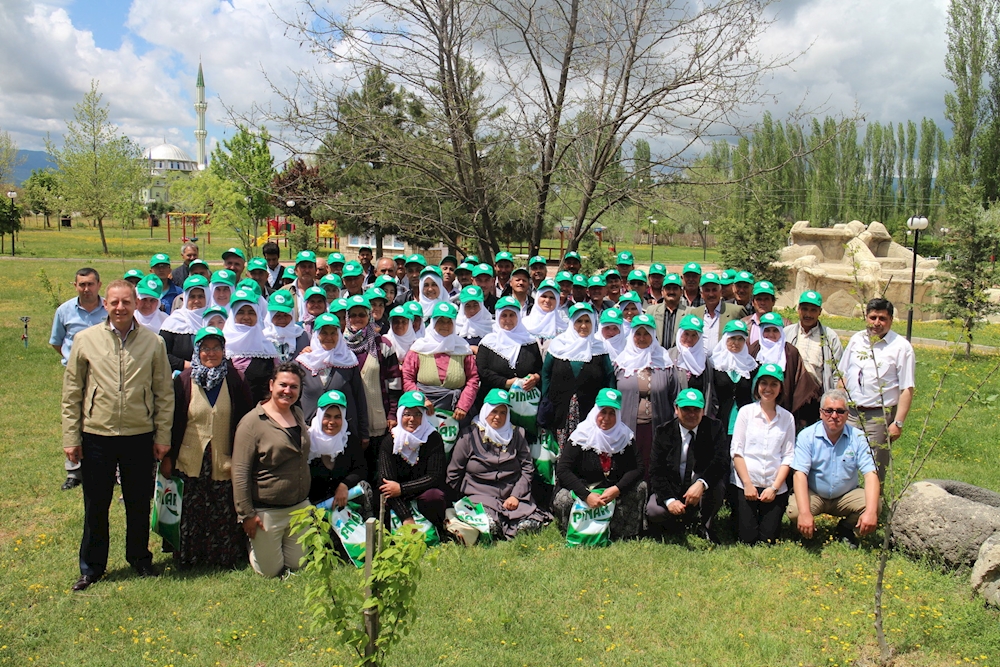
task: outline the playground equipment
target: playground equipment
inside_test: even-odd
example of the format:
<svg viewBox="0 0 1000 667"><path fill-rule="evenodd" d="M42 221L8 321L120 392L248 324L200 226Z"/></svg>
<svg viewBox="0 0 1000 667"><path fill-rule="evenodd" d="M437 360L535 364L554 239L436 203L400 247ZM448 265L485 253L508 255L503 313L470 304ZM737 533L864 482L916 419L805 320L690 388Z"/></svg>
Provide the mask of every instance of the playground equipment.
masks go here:
<svg viewBox="0 0 1000 667"><path fill-rule="evenodd" d="M182 242L197 239L197 228L198 224L205 225L210 225L209 214L180 212L181 213L165 213L166 217L167 239L168 243L172 241L171 232L171 226L176 224L175 219L180 218L182 233ZM211 231L208 229L206 243L211 245ZM190 237L187 232L189 221L191 225L191 232Z"/></svg>

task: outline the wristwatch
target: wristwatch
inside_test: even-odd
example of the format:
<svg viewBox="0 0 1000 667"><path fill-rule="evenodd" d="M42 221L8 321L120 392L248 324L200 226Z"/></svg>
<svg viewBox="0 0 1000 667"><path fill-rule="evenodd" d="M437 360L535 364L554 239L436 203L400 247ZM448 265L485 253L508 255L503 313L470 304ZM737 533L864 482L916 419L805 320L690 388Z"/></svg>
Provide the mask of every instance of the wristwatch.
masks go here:
<svg viewBox="0 0 1000 667"><path fill-rule="evenodd" d="M904 425L903 421L895 420L893 423L897 428L902 429Z"/></svg>

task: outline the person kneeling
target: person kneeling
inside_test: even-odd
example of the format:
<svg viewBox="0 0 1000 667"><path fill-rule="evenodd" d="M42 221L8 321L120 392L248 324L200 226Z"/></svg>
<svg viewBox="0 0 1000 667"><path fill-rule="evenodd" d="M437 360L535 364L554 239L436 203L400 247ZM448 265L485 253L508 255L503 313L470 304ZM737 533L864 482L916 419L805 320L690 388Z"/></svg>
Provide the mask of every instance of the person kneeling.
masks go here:
<svg viewBox="0 0 1000 667"><path fill-rule="evenodd" d="M598 390L594 407L573 432L560 453L556 468L557 479L561 488L553 498L553 509L562 532L566 531L574 501L573 493L593 510L612 501L616 501L609 527L611 540L633 538L637 536L642 523L642 506L645 500L646 486L632 431L621 420L621 392L610 388ZM596 493L593 489L604 489L602 493Z"/></svg>
<svg viewBox="0 0 1000 667"><path fill-rule="evenodd" d="M862 536L873 533L877 526L880 503L880 486L874 459L862 432L847 424L848 414L848 398L841 390L831 390L824 394L820 403L821 421L802 430L797 437L792 465L794 491L787 508L787 514L804 538L811 539L815 532L814 515L827 514L842 518L837 527L837 538L853 548L859 546L854 529ZM859 470L864 476L865 487L860 488L857 483Z"/></svg>
<svg viewBox="0 0 1000 667"><path fill-rule="evenodd" d="M698 389L685 389L680 392L675 403L676 418L657 428L651 452L651 493L646 508L648 520L668 534L682 534L689 528L696 526L698 536L718 545L718 540L712 527L712 522L724 498L724 479L728 473L728 454L723 427L720 422L705 415L705 398Z"/></svg>
<svg viewBox="0 0 1000 667"><path fill-rule="evenodd" d="M490 521L491 533L496 537L511 539L520 533L537 531L552 520L551 515L538 508L531 495L531 485L534 467L529 448L522 428L512 426L510 418L510 399L507 390L493 389L487 395L479 415L470 426L465 428L457 440L447 474L447 481L456 498L468 497L473 505L481 503Z"/></svg>

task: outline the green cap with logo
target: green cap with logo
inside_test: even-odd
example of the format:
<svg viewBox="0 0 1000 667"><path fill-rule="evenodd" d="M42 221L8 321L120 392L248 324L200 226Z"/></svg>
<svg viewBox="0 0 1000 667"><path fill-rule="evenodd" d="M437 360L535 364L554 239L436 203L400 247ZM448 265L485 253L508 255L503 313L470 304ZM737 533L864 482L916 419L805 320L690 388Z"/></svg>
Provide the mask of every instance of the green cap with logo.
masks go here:
<svg viewBox="0 0 1000 667"><path fill-rule="evenodd" d="M421 266L426 266L427 262L425 258L422 254L416 253L409 255L406 259L406 264L417 264Z"/></svg>
<svg viewBox="0 0 1000 667"><path fill-rule="evenodd" d="M224 269L213 272L211 279L211 283L216 284L224 284L234 288L236 284L236 276L235 272Z"/></svg>
<svg viewBox="0 0 1000 667"><path fill-rule="evenodd" d="M362 266L359 262L351 261L345 264L343 268L342 275L343 278L363 276L364 271Z"/></svg>
<svg viewBox="0 0 1000 667"><path fill-rule="evenodd" d="M319 282L319 286L333 285L339 289L343 289L343 282L342 277L334 273L329 273L322 277Z"/></svg>
<svg viewBox="0 0 1000 667"><path fill-rule="evenodd" d="M235 313L240 309L235 306L239 303L244 302L256 307L258 298L254 292L243 289L237 289L232 295L230 302L230 307L233 313Z"/></svg>
<svg viewBox="0 0 1000 667"><path fill-rule="evenodd" d="M656 325L654 317L646 313L641 313L634 317L631 322L631 327L633 331L638 327L647 327L654 333L656 329Z"/></svg>
<svg viewBox="0 0 1000 667"><path fill-rule="evenodd" d="M640 269L633 269L628 275L628 282L638 281L643 283L647 282L647 274Z"/></svg>
<svg viewBox="0 0 1000 667"><path fill-rule="evenodd" d="M376 299L380 299L387 302L388 300L386 292L382 289L378 287L372 287L364 292L364 297L368 300L369 304Z"/></svg>
<svg viewBox="0 0 1000 667"><path fill-rule="evenodd" d="M470 255L466 255L465 260L468 263L474 265L481 263L477 255L473 254L468 254Z"/></svg>
<svg viewBox="0 0 1000 667"><path fill-rule="evenodd" d="M781 329L785 326L783 319L777 312L769 312L760 316L760 325L762 329L769 327L775 327Z"/></svg>
<svg viewBox="0 0 1000 667"><path fill-rule="evenodd" d="M574 259L578 261L582 261L581 257L579 253L575 251L570 251L565 254L563 260Z"/></svg>
<svg viewBox="0 0 1000 667"><path fill-rule="evenodd" d="M724 286L733 284L734 278L734 274L728 270L725 270L720 273L720 283Z"/></svg>
<svg viewBox="0 0 1000 667"><path fill-rule="evenodd" d="M430 274L434 274L438 277L443 279L443 273L440 266L434 265L429 265L422 269L420 273L421 278L426 275Z"/></svg>
<svg viewBox="0 0 1000 667"><path fill-rule="evenodd" d="M183 290L186 292L194 288L201 288L203 289L208 287L208 280L203 276L196 274L195 275L191 275L183 282Z"/></svg>
<svg viewBox="0 0 1000 667"><path fill-rule="evenodd" d="M159 299L162 295L163 291L162 286L162 282L156 275L152 275L142 277L136 287L137 293L140 298L146 297Z"/></svg>
<svg viewBox="0 0 1000 667"><path fill-rule="evenodd" d="M623 324L624 320L622 313L618 308L607 308L601 312L599 322L602 327L605 325L616 325L620 327Z"/></svg>
<svg viewBox="0 0 1000 667"><path fill-rule="evenodd" d="M375 281L374 286L380 288L384 289L384 285L388 284L392 284L394 288L398 286L394 278L388 275L380 275Z"/></svg>
<svg viewBox="0 0 1000 667"><path fill-rule="evenodd" d="M293 309L293 298L291 294L284 290L278 290L271 294L268 300L268 310L272 312L279 312L291 314Z"/></svg>
<svg viewBox="0 0 1000 667"><path fill-rule="evenodd" d="M490 390L484 400L484 404L495 405L493 406L503 405L510 406L510 400L509 393L503 389L495 388Z"/></svg>
<svg viewBox="0 0 1000 667"><path fill-rule="evenodd" d="M511 296L505 296L498 300L495 306L495 310L497 314L504 309L511 309L516 310L520 315L521 306L520 302L515 298Z"/></svg>
<svg viewBox="0 0 1000 667"><path fill-rule="evenodd" d="M457 307L449 302L439 302L433 307L431 315L432 318L440 318L455 319L458 313Z"/></svg>
<svg viewBox="0 0 1000 667"><path fill-rule="evenodd" d="M623 251L618 254L616 260L616 264L621 265L634 265L634 257L632 253L628 251Z"/></svg>
<svg viewBox="0 0 1000 667"><path fill-rule="evenodd" d="M484 302L484 296L482 290L478 286L470 285L461 290L459 298L461 303L467 303L473 301Z"/></svg>
<svg viewBox="0 0 1000 667"><path fill-rule="evenodd" d="M371 305L369 299L365 296L361 294L353 295L347 298L348 305L348 309L360 306L368 310L371 310Z"/></svg>
<svg viewBox="0 0 1000 667"><path fill-rule="evenodd" d="M737 283L747 283L752 285L754 282L754 275L747 271L739 271L734 274L733 279L734 284Z"/></svg>
<svg viewBox="0 0 1000 667"><path fill-rule="evenodd" d="M334 252L329 255L327 259L328 265L339 264L345 264L346 260L345 256L339 252Z"/></svg>
<svg viewBox="0 0 1000 667"><path fill-rule="evenodd" d="M581 274L574 274L572 278L573 285L582 287L586 288L588 285L588 281L586 277Z"/></svg>
<svg viewBox="0 0 1000 667"><path fill-rule="evenodd" d="M330 302L328 309L328 313L335 313L345 311L350 307L346 298L341 297Z"/></svg>
<svg viewBox="0 0 1000 667"><path fill-rule="evenodd" d="M317 285L314 285L305 290L303 294L303 299L307 300L312 297L315 296L321 297L325 302L327 298L325 290L321 287Z"/></svg>
<svg viewBox="0 0 1000 667"><path fill-rule="evenodd" d="M704 323L702 319L695 315L689 314L682 317L678 327L680 330L694 331L700 334L703 333L704 327Z"/></svg>
<svg viewBox="0 0 1000 667"><path fill-rule="evenodd" d="M703 286L707 284L711 284L722 285L722 280L720 275L714 272L707 272L702 275L700 281L700 285Z"/></svg>
<svg viewBox="0 0 1000 667"><path fill-rule="evenodd" d="M449 255L443 256L439 263L439 266L442 266L447 263L451 263L453 265L457 268L458 262L457 258L453 255Z"/></svg>
<svg viewBox="0 0 1000 667"><path fill-rule="evenodd" d="M543 256L537 255L530 258L527 263L528 266L541 265L547 265L547 260Z"/></svg>
<svg viewBox="0 0 1000 667"><path fill-rule="evenodd" d="M170 263L170 258L167 254L163 253L156 253L150 259L149 263L150 269L158 265L166 264L169 265Z"/></svg>
<svg viewBox="0 0 1000 667"><path fill-rule="evenodd" d="M323 394L319 399L317 403L318 409L324 409L330 406L337 406L346 409L347 405L346 395L344 393L337 390L332 390Z"/></svg>
<svg viewBox="0 0 1000 667"><path fill-rule="evenodd" d="M822 308L822 297L820 293L812 290L807 290L800 295L799 302L800 305L805 304L813 305Z"/></svg>
<svg viewBox="0 0 1000 667"><path fill-rule="evenodd" d="M254 280L250 278L244 278L237 283L235 287L254 293L258 299L263 295L259 284Z"/></svg>
<svg viewBox="0 0 1000 667"><path fill-rule="evenodd" d="M407 258L408 257L404 254L396 254L393 258L394 263L395 262L399 262L401 261L405 263Z"/></svg>
<svg viewBox="0 0 1000 667"><path fill-rule="evenodd" d="M600 274L597 274L590 277L588 281L588 287L601 287L606 286L606 280L604 276Z"/></svg>
<svg viewBox="0 0 1000 667"><path fill-rule="evenodd" d="M587 303L577 303L569 308L568 315L571 320L578 315L584 313L594 316L594 310L591 304Z"/></svg>
<svg viewBox="0 0 1000 667"><path fill-rule="evenodd" d="M597 394L595 405L598 407L610 407L616 410L620 410L622 402L622 393L616 389L610 388L602 388Z"/></svg>
<svg viewBox="0 0 1000 667"><path fill-rule="evenodd" d="M705 398L701 391L697 389L686 389L679 392L676 399L675 404L678 407L695 407L703 410L705 406Z"/></svg>
<svg viewBox="0 0 1000 667"><path fill-rule="evenodd" d="M214 305L205 309L202 315L202 321L205 322L209 321L215 316L220 316L224 320L228 319L229 314L225 307Z"/></svg>
<svg viewBox="0 0 1000 667"><path fill-rule="evenodd" d="M690 273L695 273L701 276L702 269L699 263L694 262L690 262L685 264L682 271L683 274Z"/></svg>
<svg viewBox="0 0 1000 667"><path fill-rule="evenodd" d="M539 293L543 291L548 290L554 291L557 295L561 292L557 282L553 279L545 278L539 285L535 293Z"/></svg>
<svg viewBox="0 0 1000 667"><path fill-rule="evenodd" d="M308 262L315 264L317 260L315 252L308 250L304 250L299 252L296 256L295 263L296 266L301 263Z"/></svg>
<svg viewBox="0 0 1000 667"><path fill-rule="evenodd" d="M282 274L282 278L286 280L290 280L295 281L297 278L293 266L286 266Z"/></svg>
<svg viewBox="0 0 1000 667"><path fill-rule="evenodd" d="M514 257L510 252L506 251L501 251L496 254L494 260L494 266L501 261L508 261L514 264Z"/></svg>
<svg viewBox="0 0 1000 667"><path fill-rule="evenodd" d="M780 382L784 382L784 372L779 365L771 363L762 364L758 369L754 382L755 386L762 376L767 376L775 378Z"/></svg>
<svg viewBox="0 0 1000 667"><path fill-rule="evenodd" d="M222 253L222 259L224 260L231 256L236 256L245 261L246 261L246 257L244 251L238 248L234 247L230 247Z"/></svg>
<svg viewBox="0 0 1000 667"><path fill-rule="evenodd" d="M661 263L655 263L650 266L649 271L649 275L656 275L667 276L667 271L665 265Z"/></svg>
<svg viewBox="0 0 1000 667"><path fill-rule="evenodd" d="M663 284L665 288L668 285L674 285L678 287L683 287L683 282L681 277L676 273L670 273L665 276Z"/></svg>
<svg viewBox="0 0 1000 667"><path fill-rule="evenodd" d="M339 329L341 325L340 319L335 315L331 313L323 313L315 318L313 325L314 331L318 332L323 326L332 326Z"/></svg>
<svg viewBox="0 0 1000 667"><path fill-rule="evenodd" d="M225 344L225 337L223 331L213 326L208 326L202 328L197 331L194 337L194 344L196 345L207 337L215 337L220 339Z"/></svg>
<svg viewBox="0 0 1000 667"><path fill-rule="evenodd" d="M568 271L560 271L555 275L555 280L557 283L566 282L573 282L573 274Z"/></svg>
<svg viewBox="0 0 1000 667"><path fill-rule="evenodd" d="M414 301L409 301L405 303L405 307L408 311L413 319L423 319L423 311L422 307L418 302Z"/></svg>
<svg viewBox="0 0 1000 667"><path fill-rule="evenodd" d="M399 398L398 405L404 408L425 408L425 404L426 398L422 391L411 391L405 393Z"/></svg>
<svg viewBox="0 0 1000 667"><path fill-rule="evenodd" d="M413 320L413 315L408 309L401 305L392 308L389 314L390 318L394 318L398 317L407 319L408 320Z"/></svg>
<svg viewBox="0 0 1000 667"><path fill-rule="evenodd" d="M252 273L252 272L257 270L266 271L268 270L266 260L260 257L254 257L248 261L247 266L247 270Z"/></svg>
<svg viewBox="0 0 1000 667"><path fill-rule="evenodd" d="M475 265L467 261L463 261L463 262L457 265L455 269L456 274L459 272L467 272L472 273Z"/></svg>
<svg viewBox="0 0 1000 667"><path fill-rule="evenodd" d="M756 296L760 294L768 294L775 297L775 290L773 284L768 281L759 281L753 285L752 295Z"/></svg>
<svg viewBox="0 0 1000 667"><path fill-rule="evenodd" d="M732 320L724 326L723 333L728 334L740 335L747 337L749 333L747 324L741 320Z"/></svg>
<svg viewBox="0 0 1000 667"><path fill-rule="evenodd" d="M145 274L141 270L137 269L129 269L123 274L123 279L127 280L132 279L136 279L141 281Z"/></svg>
<svg viewBox="0 0 1000 667"><path fill-rule="evenodd" d="M633 291L629 291L622 294L619 298L619 308L622 304L623 306L622 302L631 302L637 304L641 304L641 298L637 292Z"/></svg>
<svg viewBox="0 0 1000 667"><path fill-rule="evenodd" d="M480 263L474 267L472 271L473 277L477 277L483 275L488 275L492 277L494 276L494 272L493 267L488 264Z"/></svg>

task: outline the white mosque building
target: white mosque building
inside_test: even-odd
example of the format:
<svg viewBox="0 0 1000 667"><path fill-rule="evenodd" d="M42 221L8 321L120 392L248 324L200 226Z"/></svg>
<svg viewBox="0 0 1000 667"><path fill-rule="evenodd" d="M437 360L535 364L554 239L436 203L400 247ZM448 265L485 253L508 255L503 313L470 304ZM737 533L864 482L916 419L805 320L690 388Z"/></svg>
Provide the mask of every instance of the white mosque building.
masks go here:
<svg viewBox="0 0 1000 667"><path fill-rule="evenodd" d="M205 98L205 85L202 67L200 62L196 84L197 100L194 105L197 115L197 128L195 132L197 143L197 156L194 160L180 147L165 142L148 150L144 156L149 163L150 174L152 178L148 187L144 188L141 193L142 201L146 204L157 202L168 203L169 199L168 181L171 174L189 175L193 172L203 170L207 167L206 142L207 134L205 120L207 105Z"/></svg>

